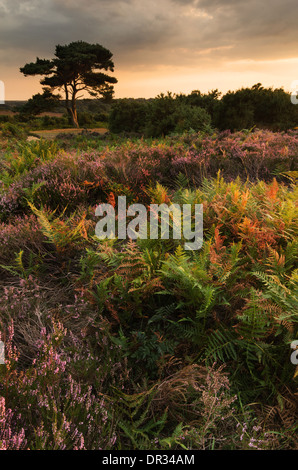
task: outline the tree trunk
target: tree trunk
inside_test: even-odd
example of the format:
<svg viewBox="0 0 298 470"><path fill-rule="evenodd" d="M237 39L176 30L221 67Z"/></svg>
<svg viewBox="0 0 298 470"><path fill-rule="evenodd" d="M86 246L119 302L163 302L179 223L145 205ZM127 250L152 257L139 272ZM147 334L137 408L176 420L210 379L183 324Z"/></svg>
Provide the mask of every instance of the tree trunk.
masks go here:
<svg viewBox="0 0 298 470"><path fill-rule="evenodd" d="M72 94L71 102L70 103L69 96L69 92L67 88L67 85L64 86L65 92L65 100L68 117L69 124L76 128L79 128L77 113L76 107L75 92L75 90Z"/></svg>
<svg viewBox="0 0 298 470"><path fill-rule="evenodd" d="M79 126L77 114L76 108L72 108L70 109L71 115L71 120L72 124L75 128L79 128Z"/></svg>
<svg viewBox="0 0 298 470"><path fill-rule="evenodd" d="M77 114L76 103L75 95L76 93L74 89L72 96L71 105L71 113L72 123L74 127L79 128L78 118Z"/></svg>
<svg viewBox="0 0 298 470"><path fill-rule="evenodd" d="M68 121L69 125L73 125L72 116L71 109L69 105L67 106L66 106L68 117Z"/></svg>

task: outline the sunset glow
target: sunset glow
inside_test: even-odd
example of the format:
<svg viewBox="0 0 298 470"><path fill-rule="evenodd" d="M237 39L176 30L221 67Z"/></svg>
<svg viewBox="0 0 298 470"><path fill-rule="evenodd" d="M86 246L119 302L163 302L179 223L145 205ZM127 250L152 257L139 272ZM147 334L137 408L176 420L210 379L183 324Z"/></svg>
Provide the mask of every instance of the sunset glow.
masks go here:
<svg viewBox="0 0 298 470"><path fill-rule="evenodd" d="M33 61L37 58L51 58L56 44L63 44L79 40L102 44L112 51L118 83L115 87L115 97L153 97L162 92L188 93L196 89L205 92L217 88L223 93L260 82L265 86L282 87L288 92L291 88L291 83L298 78L297 13L298 8L295 0L271 0L261 3L255 0L249 2L228 0L154 0L149 3L142 0L93 0L86 4L78 1L40 0L14 1L2 0L0 4L1 48L0 53L1 65L0 78L5 84L7 100L25 100L41 90L38 78L26 78L20 74L19 68L27 62Z"/></svg>

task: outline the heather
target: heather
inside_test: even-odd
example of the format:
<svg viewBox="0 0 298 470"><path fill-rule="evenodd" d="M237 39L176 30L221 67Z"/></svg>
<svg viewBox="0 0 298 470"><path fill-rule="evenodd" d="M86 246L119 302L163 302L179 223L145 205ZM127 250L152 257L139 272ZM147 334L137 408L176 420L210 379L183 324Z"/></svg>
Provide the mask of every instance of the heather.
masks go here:
<svg viewBox="0 0 298 470"><path fill-rule="evenodd" d="M26 212L28 206L26 202L28 198L34 203L62 209L75 210L78 204L98 203L109 191L116 192L138 191L139 187L144 189L153 181L171 187L180 174L185 175L191 185L200 185L204 178L216 177L219 170L226 181L240 177L243 182L247 179L253 181L262 180L270 182L275 175L278 180L284 179L283 174L289 171L294 171L297 164L298 135L296 130L285 133L273 133L269 131L240 132L233 134L226 132L208 134L188 133L183 136L174 136L158 140L147 140L141 139L113 142L98 149L75 150L71 148L58 151L60 143L43 141L30 143L13 153L9 151L2 153L0 180L3 188L0 198L1 218Z"/></svg>
<svg viewBox="0 0 298 470"><path fill-rule="evenodd" d="M116 450L141 449L297 449L297 366L291 362L291 343L297 339L297 170L298 136L297 131L279 132L262 131L217 132L210 130L203 132L189 132L157 139L86 139L81 147L66 141L13 142L2 139L0 166L0 329L5 348L5 364L0 365L0 449L95 449ZM100 240L95 237L95 207L102 202L108 202L117 208L117 196L127 196L127 202L153 203L202 204L204 212L204 244L199 251L184 251L184 240Z"/></svg>

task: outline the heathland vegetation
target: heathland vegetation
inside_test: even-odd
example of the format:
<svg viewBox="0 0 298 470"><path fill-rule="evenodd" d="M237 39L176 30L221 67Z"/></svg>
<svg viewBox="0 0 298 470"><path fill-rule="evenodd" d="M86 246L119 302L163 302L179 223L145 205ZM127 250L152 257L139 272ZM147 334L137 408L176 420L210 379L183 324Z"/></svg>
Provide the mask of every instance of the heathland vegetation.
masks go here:
<svg viewBox="0 0 298 470"><path fill-rule="evenodd" d="M87 128L106 127L114 134L130 137L157 137L191 131L207 131L212 129L236 131L255 128L272 130L273 132L284 131L295 128L298 123L298 106L292 105L290 94L281 89L265 88L259 83L250 88L244 88L234 91L230 91L223 95L217 89L204 94L197 90L187 95L181 93L176 95L169 92L150 99L112 99L113 94L110 86L103 96L96 99L84 99L76 100L74 105L76 122L75 127ZM0 107L0 123L18 126L30 132L40 129L73 128L74 124L68 101L54 94L46 86L43 93L34 95L29 101L21 103L15 102Z"/></svg>
<svg viewBox="0 0 298 470"><path fill-rule="evenodd" d="M110 132L102 134L85 130L79 135L58 134L55 140L26 141L38 129L62 128L59 119L68 127L70 117L35 117L29 103L15 115L1 119L0 182L0 330L5 349L5 363L0 366L0 449L157 449L297 449L297 354L291 347L297 339L297 282L297 178L298 132L297 109L283 90L264 89L260 84L221 96L216 90L205 95L197 91L187 95L161 95L151 100L86 100L78 103L78 122L85 128L108 127ZM204 241L201 250L184 251L184 239L98 240L95 235L96 206L105 201L117 208L117 196L126 196L128 204L202 204L204 215Z"/></svg>

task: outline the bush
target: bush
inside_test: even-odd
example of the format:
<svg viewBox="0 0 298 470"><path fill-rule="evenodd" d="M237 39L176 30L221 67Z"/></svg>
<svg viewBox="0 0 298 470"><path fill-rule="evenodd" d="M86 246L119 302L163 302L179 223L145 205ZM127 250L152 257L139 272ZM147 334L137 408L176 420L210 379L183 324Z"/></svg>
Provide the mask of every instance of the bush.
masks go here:
<svg viewBox="0 0 298 470"><path fill-rule="evenodd" d="M109 117L109 130L113 133L130 132L139 133L143 133L146 125L147 114L148 110L148 104L144 101L133 100L127 99L119 100L112 106Z"/></svg>
<svg viewBox="0 0 298 470"><path fill-rule="evenodd" d="M180 105L177 110L175 114L176 120L175 132L180 133L191 131L195 131L196 132L200 131L207 132L211 132L211 118L205 109L198 107L193 107L189 105Z"/></svg>
<svg viewBox="0 0 298 470"><path fill-rule="evenodd" d="M182 133L189 130L200 131L210 131L211 119L210 115L204 109L189 105L177 99L170 93L166 95L161 94L153 100L145 101L124 99L117 102L112 108L109 119L109 128L111 132L118 133L124 132L144 134L148 137L157 137L174 133Z"/></svg>
<svg viewBox="0 0 298 470"><path fill-rule="evenodd" d="M85 111L86 112L79 112L78 115L78 121L80 126L89 126L94 125L94 115L90 113Z"/></svg>
<svg viewBox="0 0 298 470"><path fill-rule="evenodd" d="M228 129L232 131L240 130L245 128L249 129L255 126L268 129L275 131L285 131L298 125L298 108L291 103L290 94L281 89L263 88L259 83L250 88L243 88L234 92L228 91L218 103L214 123L217 128L221 130Z"/></svg>
<svg viewBox="0 0 298 470"><path fill-rule="evenodd" d="M24 139L27 137L28 133L26 126L23 126L9 122L5 122L7 123L2 124L0 129L3 137L20 139Z"/></svg>
<svg viewBox="0 0 298 470"><path fill-rule="evenodd" d="M169 92L167 95L161 94L150 103L146 128L146 136L157 137L164 135L168 135L172 133L181 133L185 131L195 130L196 131L210 131L211 117L204 109L197 107L193 107L187 104L185 104L176 99Z"/></svg>

